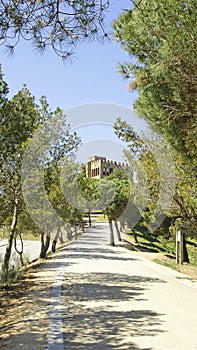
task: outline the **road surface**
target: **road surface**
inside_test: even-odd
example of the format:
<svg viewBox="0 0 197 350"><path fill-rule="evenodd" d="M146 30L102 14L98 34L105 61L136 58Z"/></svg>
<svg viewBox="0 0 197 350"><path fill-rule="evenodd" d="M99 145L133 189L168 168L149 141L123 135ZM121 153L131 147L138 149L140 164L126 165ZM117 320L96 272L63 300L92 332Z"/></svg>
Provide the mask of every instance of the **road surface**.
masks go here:
<svg viewBox="0 0 197 350"><path fill-rule="evenodd" d="M48 337L48 350L105 350L118 349L149 350L153 349L162 350L197 350L197 285L188 277L149 261L144 260L135 252L129 252L123 248L109 246L105 225L99 225L83 236L69 247L61 261L52 292Z"/></svg>
<svg viewBox="0 0 197 350"><path fill-rule="evenodd" d="M39 256L41 244L39 240L38 241L34 240L25 240L23 241L24 249L23 247L24 255L30 261L31 261ZM6 248L7 244L7 240L1 240L0 243L0 268L1 266L1 262L5 253ZM12 258L13 263L18 258L19 261L19 256L14 250L14 246L13 244L12 250L13 260ZM21 242L17 240L17 246L20 252L21 248Z"/></svg>
<svg viewBox="0 0 197 350"><path fill-rule="evenodd" d="M22 294L21 300L17 301L15 309L11 310L6 314L3 328L4 339L2 345L4 350L33 350L37 349L42 350L197 350L197 281L187 276L144 259L140 253L126 250L122 247L110 247L108 243L109 239L109 233L106 224L98 224L67 247L57 252L54 257L29 275L28 287Z"/></svg>

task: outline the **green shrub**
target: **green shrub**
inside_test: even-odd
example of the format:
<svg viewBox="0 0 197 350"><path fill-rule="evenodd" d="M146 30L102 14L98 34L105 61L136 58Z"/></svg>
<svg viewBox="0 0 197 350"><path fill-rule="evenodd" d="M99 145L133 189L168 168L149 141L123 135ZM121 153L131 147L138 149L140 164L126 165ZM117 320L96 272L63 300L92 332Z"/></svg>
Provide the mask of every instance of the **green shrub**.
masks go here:
<svg viewBox="0 0 197 350"><path fill-rule="evenodd" d="M3 267L3 260L1 263L2 266L0 270L0 287L1 289L14 284L18 282L22 277L23 275L23 271L21 268L20 260L18 256L15 254L13 254L12 259L12 263L10 264L8 269L4 268Z"/></svg>

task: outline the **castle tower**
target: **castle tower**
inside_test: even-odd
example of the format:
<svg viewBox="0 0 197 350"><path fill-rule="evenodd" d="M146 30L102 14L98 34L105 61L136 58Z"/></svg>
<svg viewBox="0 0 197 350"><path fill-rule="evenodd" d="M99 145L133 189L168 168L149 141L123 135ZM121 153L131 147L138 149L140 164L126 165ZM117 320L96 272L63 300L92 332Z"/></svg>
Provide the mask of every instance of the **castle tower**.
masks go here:
<svg viewBox="0 0 197 350"><path fill-rule="evenodd" d="M124 168L124 164L117 164L117 162L115 161L107 160L106 157L96 156L94 156L90 158L86 164L86 177L91 178L95 178L99 179L108 176L112 173L115 168Z"/></svg>

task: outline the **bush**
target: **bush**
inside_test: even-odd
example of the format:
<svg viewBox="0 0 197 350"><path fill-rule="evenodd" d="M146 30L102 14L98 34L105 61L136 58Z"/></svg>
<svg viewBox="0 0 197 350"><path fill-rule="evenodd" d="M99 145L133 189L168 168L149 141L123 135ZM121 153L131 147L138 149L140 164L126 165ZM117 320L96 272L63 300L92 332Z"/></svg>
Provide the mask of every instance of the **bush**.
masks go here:
<svg viewBox="0 0 197 350"><path fill-rule="evenodd" d="M16 283L23 277L23 273L22 271L19 257L15 254L13 254L12 259L12 263L10 264L8 269L6 269L2 267L0 271L0 287L1 289L7 287ZM1 260L1 265L3 266L2 262Z"/></svg>

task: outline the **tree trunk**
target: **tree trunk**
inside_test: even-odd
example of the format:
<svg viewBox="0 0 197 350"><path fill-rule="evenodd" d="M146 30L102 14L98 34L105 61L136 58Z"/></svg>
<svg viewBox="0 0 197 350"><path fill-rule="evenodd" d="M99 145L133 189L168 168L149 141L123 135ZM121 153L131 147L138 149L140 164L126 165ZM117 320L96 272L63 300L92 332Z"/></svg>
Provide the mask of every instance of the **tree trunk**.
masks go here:
<svg viewBox="0 0 197 350"><path fill-rule="evenodd" d="M59 239L62 245L63 241L61 229L62 228L58 227L57 231L52 243L52 252L54 253L56 250L56 246L58 238L59 238Z"/></svg>
<svg viewBox="0 0 197 350"><path fill-rule="evenodd" d="M81 223L82 230L83 234L85 231L84 223L83 219Z"/></svg>
<svg viewBox="0 0 197 350"><path fill-rule="evenodd" d="M118 241L121 241L121 237L120 232L117 221L114 221L117 233Z"/></svg>
<svg viewBox="0 0 197 350"><path fill-rule="evenodd" d="M122 219L120 219L120 232L123 232L125 228L125 221Z"/></svg>
<svg viewBox="0 0 197 350"><path fill-rule="evenodd" d="M89 226L90 228L92 223L91 222L91 212L89 210L88 215Z"/></svg>
<svg viewBox="0 0 197 350"><path fill-rule="evenodd" d="M19 254L21 266L24 266L23 255L23 242L22 238L21 233L18 233L19 239L20 237L21 245L21 250L19 251L17 247L17 241L16 243L17 238L17 234L15 234L14 239L14 241L15 251Z"/></svg>
<svg viewBox="0 0 197 350"><path fill-rule="evenodd" d="M187 248L185 236L184 232L183 234L183 262L185 262L189 263L189 258Z"/></svg>
<svg viewBox="0 0 197 350"><path fill-rule="evenodd" d="M64 241L61 228L60 226L59 231L59 237L58 237L61 244L65 243L64 242Z"/></svg>
<svg viewBox="0 0 197 350"><path fill-rule="evenodd" d="M54 254L56 250L57 239L56 241L55 237L52 243L52 249L51 249Z"/></svg>
<svg viewBox="0 0 197 350"><path fill-rule="evenodd" d="M134 239L135 243L138 243L138 240L136 231L134 229L133 233L134 235Z"/></svg>
<svg viewBox="0 0 197 350"><path fill-rule="evenodd" d="M75 239L79 238L78 237L77 232L77 226L75 226Z"/></svg>
<svg viewBox="0 0 197 350"><path fill-rule="evenodd" d="M72 240L72 231L69 226L68 228L67 226L67 238L68 240Z"/></svg>
<svg viewBox="0 0 197 350"><path fill-rule="evenodd" d="M112 246L116 245L114 243L114 235L113 230L112 219L108 217L109 226L110 232L110 245Z"/></svg>
<svg viewBox="0 0 197 350"><path fill-rule="evenodd" d="M45 235L43 231L41 234L41 247L40 258L43 259L46 257L46 254L50 244L50 236L46 235L46 240L44 240L44 235Z"/></svg>
<svg viewBox="0 0 197 350"><path fill-rule="evenodd" d="M11 224L9 237L8 241L8 245L7 245L3 263L2 270L4 271L5 275L8 273L9 267L9 263L11 254L12 246L15 234L15 232L17 224L17 220L18 204L18 199L15 199L14 206L12 222Z"/></svg>

